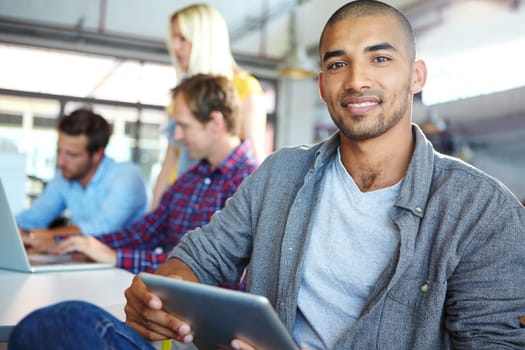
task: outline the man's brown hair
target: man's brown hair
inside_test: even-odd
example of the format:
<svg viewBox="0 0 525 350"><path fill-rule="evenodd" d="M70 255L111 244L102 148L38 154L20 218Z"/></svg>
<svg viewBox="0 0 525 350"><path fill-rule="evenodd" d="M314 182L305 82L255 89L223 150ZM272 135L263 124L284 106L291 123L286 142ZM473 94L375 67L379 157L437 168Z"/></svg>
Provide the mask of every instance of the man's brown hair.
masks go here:
<svg viewBox="0 0 525 350"><path fill-rule="evenodd" d="M238 109L238 97L230 80L223 76L204 74L197 74L184 80L172 90L172 97L175 98L178 94L182 95L192 113L200 122L204 124L210 121L210 112L215 111L222 113L226 126L228 132L233 135L238 135L240 131L240 121Z"/></svg>
<svg viewBox="0 0 525 350"><path fill-rule="evenodd" d="M63 133L71 136L86 135L88 139L87 151L91 155L101 149L105 149L109 141L112 131L112 127L105 118L89 109L85 108L80 108L63 117L63 118L58 121L58 130Z"/></svg>

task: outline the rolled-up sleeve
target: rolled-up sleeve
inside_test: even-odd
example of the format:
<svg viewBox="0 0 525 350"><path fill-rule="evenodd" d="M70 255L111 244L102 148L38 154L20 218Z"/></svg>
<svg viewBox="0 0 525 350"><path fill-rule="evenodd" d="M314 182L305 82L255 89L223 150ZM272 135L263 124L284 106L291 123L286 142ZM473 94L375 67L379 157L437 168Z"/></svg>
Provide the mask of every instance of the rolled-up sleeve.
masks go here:
<svg viewBox="0 0 525 350"><path fill-rule="evenodd" d="M16 216L17 225L23 229L42 229L47 228L52 221L63 212L66 207L66 204L62 194L63 192L63 188L68 186L67 182L59 175L57 175L47 184L43 192L32 204L29 208L23 211Z"/></svg>

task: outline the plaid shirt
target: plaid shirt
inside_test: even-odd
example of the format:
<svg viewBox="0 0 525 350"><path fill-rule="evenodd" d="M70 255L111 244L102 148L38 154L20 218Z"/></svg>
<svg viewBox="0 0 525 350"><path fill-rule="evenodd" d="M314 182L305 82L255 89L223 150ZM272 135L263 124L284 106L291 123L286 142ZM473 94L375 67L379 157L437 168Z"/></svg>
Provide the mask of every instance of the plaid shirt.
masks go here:
<svg viewBox="0 0 525 350"><path fill-rule="evenodd" d="M117 266L135 273L142 271L153 272L165 261L169 252L180 240L184 234L190 230L208 223L213 213L223 208L227 199L232 196L244 179L256 169L257 163L252 153L249 143L245 141L227 156L213 171L206 160L202 160L179 177L175 182L163 195L157 208L122 230L95 237L117 251Z"/></svg>

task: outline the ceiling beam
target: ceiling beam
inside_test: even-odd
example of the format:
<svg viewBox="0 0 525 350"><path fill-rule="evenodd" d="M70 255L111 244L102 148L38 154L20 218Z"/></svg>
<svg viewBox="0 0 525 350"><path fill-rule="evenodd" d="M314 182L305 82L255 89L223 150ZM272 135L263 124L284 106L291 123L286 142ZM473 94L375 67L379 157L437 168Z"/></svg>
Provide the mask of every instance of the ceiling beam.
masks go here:
<svg viewBox="0 0 525 350"><path fill-rule="evenodd" d="M157 40L95 32L83 29L76 29L65 27L52 26L29 22L12 20L0 17L0 42L37 47L63 50L115 57L121 59L130 59L161 63L171 63L166 47L165 42ZM234 57L239 65L249 67L271 70L275 70L280 61L278 60L234 53Z"/></svg>

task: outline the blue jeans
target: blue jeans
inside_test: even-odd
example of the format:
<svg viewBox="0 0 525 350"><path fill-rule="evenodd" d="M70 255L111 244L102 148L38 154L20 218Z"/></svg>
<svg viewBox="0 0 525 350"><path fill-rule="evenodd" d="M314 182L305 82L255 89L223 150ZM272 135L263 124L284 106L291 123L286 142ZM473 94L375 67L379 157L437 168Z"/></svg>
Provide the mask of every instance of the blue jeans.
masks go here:
<svg viewBox="0 0 525 350"><path fill-rule="evenodd" d="M153 346L127 325L104 310L92 304L79 301L67 301L34 311L17 324L9 337L8 350L27 349L37 350L42 349L65 349L86 350L105 349L109 350L130 349L153 350Z"/></svg>

